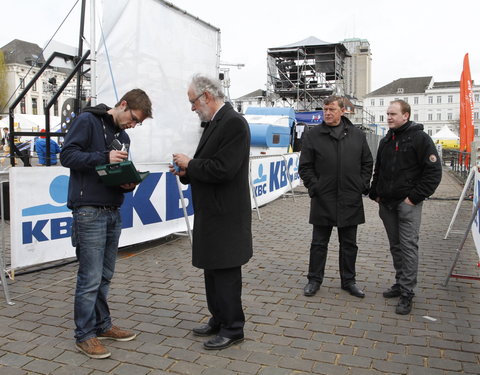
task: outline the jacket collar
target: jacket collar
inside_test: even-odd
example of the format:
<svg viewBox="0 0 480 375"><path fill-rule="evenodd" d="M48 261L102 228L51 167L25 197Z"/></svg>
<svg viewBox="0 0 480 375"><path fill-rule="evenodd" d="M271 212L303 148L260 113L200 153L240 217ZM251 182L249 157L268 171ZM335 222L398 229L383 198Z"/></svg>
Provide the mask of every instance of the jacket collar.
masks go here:
<svg viewBox="0 0 480 375"><path fill-rule="evenodd" d="M221 121L224 116L229 110L234 110L230 103L226 102L218 111L215 115L213 121L207 122L196 150L195 157L201 149L205 144L208 139L215 130L217 128L217 124Z"/></svg>

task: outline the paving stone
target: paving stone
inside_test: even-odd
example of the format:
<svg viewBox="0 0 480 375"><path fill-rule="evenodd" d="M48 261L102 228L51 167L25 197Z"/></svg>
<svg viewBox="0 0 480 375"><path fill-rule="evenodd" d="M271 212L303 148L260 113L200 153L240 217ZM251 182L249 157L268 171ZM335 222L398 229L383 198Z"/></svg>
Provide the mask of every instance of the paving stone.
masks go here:
<svg viewBox="0 0 480 375"><path fill-rule="evenodd" d="M48 361L40 359L33 359L35 360L31 361L23 367L24 369L35 372L35 373L44 374L50 374L58 368L60 367L60 364L50 361Z"/></svg>
<svg viewBox="0 0 480 375"><path fill-rule="evenodd" d="M8 367L1 365L0 366L0 373L3 375L26 375L27 373L27 371L17 368L12 367Z"/></svg>
<svg viewBox="0 0 480 375"><path fill-rule="evenodd" d="M368 294L362 301L340 289L338 270L338 237L336 228L332 233L323 286L314 297L303 297L312 227L308 224L309 198L304 187L298 187L295 202L290 198L280 199L261 207L262 222L253 214L254 257L243 269L243 302L246 317L245 342L220 351L207 352L203 347L204 338L192 336L190 329L208 321L209 313L206 305L203 272L191 266L191 247L187 238L180 237L174 241L143 247L141 251L129 249L127 257L120 256L110 290L110 307L115 323L138 332L137 339L129 342L105 341L113 356L104 360L93 360L75 350L73 335L73 299L77 264L70 264L56 269L18 276L11 286L11 293L16 303L14 307L0 305L0 374L40 374L48 370L46 363L56 367L51 374L107 375L129 373L154 375L167 374L309 374L348 375L405 374L479 374L480 310L477 300L480 290L480 282L451 279L448 288L442 286L459 240L458 236L442 240L457 202L449 197L458 196L463 189L445 172L442 183L432 199L424 204L419 246L420 256L418 283L413 311L405 317L395 314L396 299L383 299L382 292L393 284L394 272L383 225L378 216L378 205L365 198L366 223L358 227L357 282ZM469 237L455 269L460 273L480 272L471 266L479 260ZM471 202L463 202L456 221L460 226L467 222L471 211ZM438 319L433 322L423 316Z"/></svg>

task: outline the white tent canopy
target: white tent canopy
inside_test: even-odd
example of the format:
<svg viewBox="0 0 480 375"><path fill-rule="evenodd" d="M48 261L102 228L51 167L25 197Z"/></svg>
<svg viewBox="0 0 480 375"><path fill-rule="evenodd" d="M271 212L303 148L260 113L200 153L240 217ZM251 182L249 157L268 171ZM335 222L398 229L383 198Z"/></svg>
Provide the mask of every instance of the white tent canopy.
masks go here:
<svg viewBox="0 0 480 375"><path fill-rule="evenodd" d="M447 125L444 125L442 129L434 135L431 138L434 140L459 140L459 137L449 129Z"/></svg>

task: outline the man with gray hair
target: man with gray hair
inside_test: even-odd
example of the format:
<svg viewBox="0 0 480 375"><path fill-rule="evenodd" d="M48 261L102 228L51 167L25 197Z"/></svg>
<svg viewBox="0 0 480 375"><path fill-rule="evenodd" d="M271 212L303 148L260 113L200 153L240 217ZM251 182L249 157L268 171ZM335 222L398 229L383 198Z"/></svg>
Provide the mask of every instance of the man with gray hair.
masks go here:
<svg viewBox="0 0 480 375"><path fill-rule="evenodd" d="M220 81L196 74L192 80L187 93L192 110L197 113L204 126L204 130L193 158L181 153L173 154L173 161L180 169L170 166L170 172L180 176L182 183L191 185L194 211L195 215L193 234L192 265L204 270L204 275L207 303L211 316L208 323L193 329L193 334L197 336L216 335L204 343L204 349L223 349L243 340L245 317L243 311L241 297L242 282L241 267L252 257L251 210L249 179L250 130L247 121L234 110L230 103L225 103Z"/></svg>

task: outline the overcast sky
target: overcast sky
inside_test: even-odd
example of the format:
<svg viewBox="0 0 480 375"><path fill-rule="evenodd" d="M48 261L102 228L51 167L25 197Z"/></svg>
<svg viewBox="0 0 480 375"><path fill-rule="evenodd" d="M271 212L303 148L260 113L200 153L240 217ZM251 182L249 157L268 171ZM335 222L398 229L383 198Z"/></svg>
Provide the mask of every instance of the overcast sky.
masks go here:
<svg viewBox="0 0 480 375"><path fill-rule="evenodd" d="M244 0L240 1L216 0L170 0L175 5L221 29L222 62L246 64L244 68L231 67L231 97L235 98L255 90L266 88L266 49L292 43L313 36L325 41L335 43L347 38L360 38L369 40L372 53L372 89L376 89L398 78L432 75L436 81L459 81L464 55L469 52L472 79L476 80L480 73L480 0L405 0L401 1L383 0L349 0L337 1L309 0ZM3 4L1 22L0 45L5 45L15 38L36 43L42 47L51 37L77 0L1 0ZM74 45L78 44L79 4L55 38L60 41Z"/></svg>

